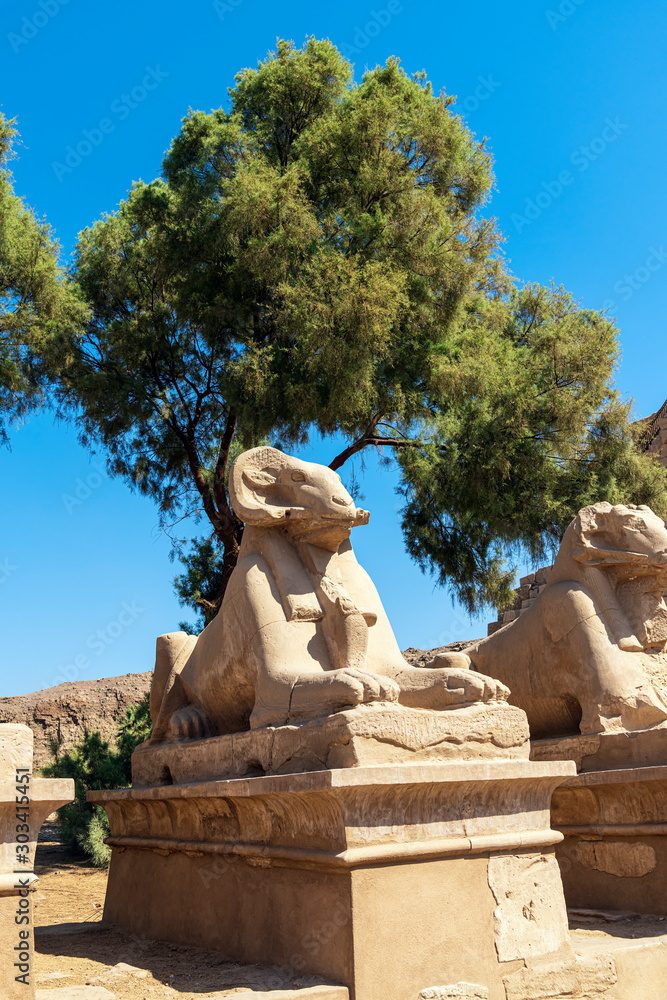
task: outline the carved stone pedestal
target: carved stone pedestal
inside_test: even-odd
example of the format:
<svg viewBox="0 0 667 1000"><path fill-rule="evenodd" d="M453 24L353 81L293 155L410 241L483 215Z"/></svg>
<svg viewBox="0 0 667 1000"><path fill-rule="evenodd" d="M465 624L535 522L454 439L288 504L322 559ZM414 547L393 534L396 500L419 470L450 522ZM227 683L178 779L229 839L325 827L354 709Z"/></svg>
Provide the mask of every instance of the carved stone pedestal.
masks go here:
<svg viewBox="0 0 667 1000"><path fill-rule="evenodd" d="M445 711L414 709L395 704L369 703L297 724L261 728L204 739L141 745L132 755L133 786L148 786L226 778L290 773L371 765L455 761L528 759L530 749L529 732L524 712L504 702L472 704Z"/></svg>
<svg viewBox="0 0 667 1000"><path fill-rule="evenodd" d="M33 872L36 841L42 824L49 813L74 798L74 782L70 779L45 779L32 777L33 733L27 726L15 724L0 724L0 997L4 1000L32 1000L35 995L34 943L31 892L37 879Z"/></svg>
<svg viewBox="0 0 667 1000"><path fill-rule="evenodd" d="M557 849L568 906L608 910L627 910L645 914L667 915L667 766L649 766L582 773L557 790L552 801L552 822L566 837Z"/></svg>
<svg viewBox="0 0 667 1000"><path fill-rule="evenodd" d="M667 732L665 725L642 731L609 733L536 741L531 744L531 759L541 761L571 759L580 773L557 788L552 801L552 825L563 833L565 838L556 851L562 874L566 903L572 907L608 910L625 910L645 914L667 915Z"/></svg>
<svg viewBox="0 0 667 1000"><path fill-rule="evenodd" d="M507 760L366 766L89 793L89 800L103 805L109 817L113 850L104 918L138 935L216 949L236 961L270 963L291 967L295 974L315 974L350 987L352 1000L416 1000L423 996L463 996L443 988L468 983L471 996L488 996L490 1000L530 1000L541 978L537 967L575 967L554 846L562 837L550 829L549 808L553 789L576 771L573 764Z"/></svg>

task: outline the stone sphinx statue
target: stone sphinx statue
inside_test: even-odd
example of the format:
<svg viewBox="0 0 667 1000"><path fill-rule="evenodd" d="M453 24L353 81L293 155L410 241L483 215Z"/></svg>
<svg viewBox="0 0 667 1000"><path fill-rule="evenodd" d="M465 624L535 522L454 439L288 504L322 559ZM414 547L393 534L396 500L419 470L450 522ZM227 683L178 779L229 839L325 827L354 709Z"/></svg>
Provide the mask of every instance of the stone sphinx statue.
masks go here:
<svg viewBox="0 0 667 1000"><path fill-rule="evenodd" d="M512 623L466 650L476 668L500 679L511 688L510 702L526 711L532 738L643 729L662 724L667 718L667 606L663 597L667 586L667 527L647 506L616 506L603 502L582 509L566 531L547 586L534 604Z"/></svg>
<svg viewBox="0 0 667 1000"><path fill-rule="evenodd" d="M356 507L337 474L328 468L300 460L265 446L245 452L232 465L229 483L231 503L246 527L237 565L231 577L218 615L197 638L178 632L159 637L150 704L154 725L151 743L192 739L310 720L362 703L395 702L407 707L440 710L463 704L505 701L509 693L503 683L471 670L467 656L455 653L442 657L428 669L411 666L401 654L375 586L356 559L350 541L351 528L368 523L369 513Z"/></svg>

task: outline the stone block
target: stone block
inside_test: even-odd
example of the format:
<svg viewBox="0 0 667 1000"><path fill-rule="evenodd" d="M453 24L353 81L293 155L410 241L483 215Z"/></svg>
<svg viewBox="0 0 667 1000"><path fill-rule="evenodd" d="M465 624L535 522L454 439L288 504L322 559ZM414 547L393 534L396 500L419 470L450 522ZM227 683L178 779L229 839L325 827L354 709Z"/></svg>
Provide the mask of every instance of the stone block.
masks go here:
<svg viewBox="0 0 667 1000"><path fill-rule="evenodd" d="M607 910L620 910L667 915L667 765L582 773L567 782L565 788L557 790L552 803L552 822L566 837L556 850L562 873L566 901L569 906Z"/></svg>
<svg viewBox="0 0 667 1000"><path fill-rule="evenodd" d="M487 988L478 984L461 982L447 986L426 989L419 994L418 1000L488 1000L489 992Z"/></svg>
<svg viewBox="0 0 667 1000"><path fill-rule="evenodd" d="M253 991L243 992L234 992L230 1000L349 1000L349 992L346 987L333 985L318 986L285 990L272 990L268 992L257 992ZM227 991L224 993L209 995L210 1000L215 1000L216 996L223 1000L229 1000L231 994Z"/></svg>
<svg viewBox="0 0 667 1000"><path fill-rule="evenodd" d="M369 704L297 725L263 728L206 739L144 746L136 750L132 759L133 785L144 787L166 784L273 774L282 774L347 767L451 760L508 759L527 759L530 748L525 714L503 702L473 704L447 711L437 712L383 704Z"/></svg>
<svg viewBox="0 0 667 1000"><path fill-rule="evenodd" d="M360 767L91 793L88 800L104 805L109 816L113 851L104 919L137 935L219 950L230 960L281 965L347 986L358 1000L412 1000L442 984L480 983L494 1000L504 997L502 977L532 954L568 940L553 846L560 838L549 827L549 803L553 788L574 771L574 765L507 760ZM522 905L508 901L499 920L498 886L506 886L514 878ZM507 941L514 959L499 960Z"/></svg>
<svg viewBox="0 0 667 1000"><path fill-rule="evenodd" d="M653 847L643 843L630 843L623 841L590 841L580 840L575 849L577 861L587 870L604 872L622 878L640 878L654 871L657 865L656 853Z"/></svg>
<svg viewBox="0 0 667 1000"><path fill-rule="evenodd" d="M633 921L634 931L631 935L598 930L592 934L588 931L572 931L571 938L578 964L584 971L581 984L588 988L581 993L585 1000L620 1000L664 1000L667 977L667 937L645 929L642 934L643 921Z"/></svg>
<svg viewBox="0 0 667 1000"><path fill-rule="evenodd" d="M495 932L495 944L500 963L520 959L530 960L537 956L557 952L569 943L568 925L558 866L555 857L539 854L504 855L490 856L488 878L497 905L494 912Z"/></svg>
<svg viewBox="0 0 667 1000"><path fill-rule="evenodd" d="M601 954L565 960L540 962L529 965L514 972L505 978L506 1000L593 1000L614 1000L608 991L619 981L612 956Z"/></svg>
<svg viewBox="0 0 667 1000"><path fill-rule="evenodd" d="M31 1000L35 997L34 936L31 896L37 880L33 868L36 842L41 825L51 812L74 798L74 782L70 779L47 779L32 777L33 736L30 728L17 724L0 724L0 997L4 1000Z"/></svg>
<svg viewBox="0 0 667 1000"><path fill-rule="evenodd" d="M38 989L36 992L36 1000L116 1000L116 995L104 987L96 986L68 986L63 987L44 989Z"/></svg>

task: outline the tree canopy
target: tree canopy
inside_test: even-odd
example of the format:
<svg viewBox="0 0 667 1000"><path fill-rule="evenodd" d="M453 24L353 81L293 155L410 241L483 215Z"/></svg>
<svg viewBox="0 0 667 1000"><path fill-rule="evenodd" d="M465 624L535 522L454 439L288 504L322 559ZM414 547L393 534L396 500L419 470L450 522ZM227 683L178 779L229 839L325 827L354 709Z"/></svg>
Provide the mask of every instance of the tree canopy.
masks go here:
<svg viewBox="0 0 667 1000"><path fill-rule="evenodd" d="M582 310L562 288L529 285L512 291L506 299L470 298L458 334L459 342L420 447L401 450L397 457L403 475L400 490L405 499L402 522L408 552L443 585L453 580L458 598L472 613L488 602L507 603L514 573L506 565L507 554L526 555L535 563L554 553L570 520L581 507L599 501L645 503L663 516L667 513L666 471L635 448L636 431L629 422L629 405L622 403L611 382L619 349L614 325L594 310Z"/></svg>
<svg viewBox="0 0 667 1000"><path fill-rule="evenodd" d="M0 112L0 442L8 442L7 422L21 415L41 400L43 389L41 374L42 360L50 351L49 345L69 314L70 322L81 308L64 278L58 259L58 246L49 225L36 217L34 213L14 191L13 178L8 165L14 155L17 140L16 119L9 120Z"/></svg>
<svg viewBox="0 0 667 1000"><path fill-rule="evenodd" d="M104 443L114 472L157 501L165 526L189 514L208 519L210 539L195 549L179 584L183 601L193 588L211 609L218 605L237 556L242 527L229 504L225 479L233 453L267 438L285 448L302 445L313 431L342 434L348 444L330 463L334 469L364 449L382 448L398 462L405 502L403 525L409 552L471 607L505 596L509 580L504 558L521 547L535 554L559 533L583 500L628 499L665 507L665 475L632 447L627 410L620 406L611 384L618 350L614 325L597 312L582 309L560 288L517 287L503 263L497 226L481 214L493 184L491 157L453 108L454 97L434 93L423 72L409 77L394 57L353 83L351 67L331 43L310 38L300 49L285 40L256 68L238 73L227 110L189 111L165 158L160 179L135 185L120 206L81 234L72 276L91 311L84 333L72 337L55 383L60 408L78 419L84 439ZM210 600L213 580L219 580L218 595Z"/></svg>

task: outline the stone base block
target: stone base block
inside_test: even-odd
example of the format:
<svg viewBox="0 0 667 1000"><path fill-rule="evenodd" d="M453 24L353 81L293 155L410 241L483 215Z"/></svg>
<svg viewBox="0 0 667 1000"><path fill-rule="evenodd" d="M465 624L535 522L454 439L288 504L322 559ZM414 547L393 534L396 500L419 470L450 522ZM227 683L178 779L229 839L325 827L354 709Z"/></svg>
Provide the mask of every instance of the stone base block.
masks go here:
<svg viewBox="0 0 667 1000"><path fill-rule="evenodd" d="M554 844L562 838L549 828L549 804L553 789L576 769L570 763L486 762L363 767L91 793L88 800L104 805L110 819L112 856L104 919L141 936L216 949L231 960L279 965L349 987L352 1000L416 1000L420 997L485 997L506 1000L504 977L545 958L573 963Z"/></svg>
<svg viewBox="0 0 667 1000"><path fill-rule="evenodd" d="M566 900L569 906L605 910L628 910L638 913L667 915L667 765L580 773L555 791L552 803L552 824L564 834L565 839L556 849L561 869Z"/></svg>
<svg viewBox="0 0 667 1000"><path fill-rule="evenodd" d="M667 723L647 730L613 732L591 735L579 735L531 741L530 759L538 761L573 760L582 773L597 771L667 764Z"/></svg>
<svg viewBox="0 0 667 1000"><path fill-rule="evenodd" d="M33 1000L35 993L34 935L32 905L32 895L37 879L33 871L36 844L40 828L49 813L74 798L74 782L70 779L45 779L32 776L33 734L29 727L18 724L1 724L0 729L0 997L5 1000Z"/></svg>
<svg viewBox="0 0 667 1000"><path fill-rule="evenodd" d="M297 725L270 727L205 739L142 746L135 751L132 760L133 785L143 787L186 782L384 764L458 760L528 759L530 746L526 716L521 710L503 703L474 704L447 711L437 712L381 703L364 705Z"/></svg>
<svg viewBox="0 0 667 1000"><path fill-rule="evenodd" d="M239 1000L349 1000L349 991L341 986L323 985L291 990L272 990L268 992L247 991L239 992L235 990L231 993L227 990L216 994L206 993L206 1000ZM40 989L36 990L36 1000L116 1000L116 995L104 987L88 985L87 986Z"/></svg>
<svg viewBox="0 0 667 1000"><path fill-rule="evenodd" d="M628 927L621 933L596 928L595 932L578 930L572 931L571 938L574 950L579 962L590 966L595 962L600 969L613 964L616 981L607 1000L642 1000L664 1000L667 993L667 935L647 934L642 921L633 921L631 936ZM592 990L583 996L598 1000L598 993Z"/></svg>
<svg viewBox="0 0 667 1000"><path fill-rule="evenodd" d="M36 992L36 1000L116 1000L116 996L104 987L94 986L78 986L73 987L62 987L46 989L38 989Z"/></svg>

